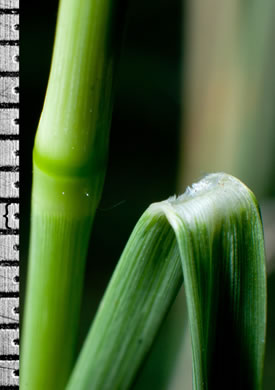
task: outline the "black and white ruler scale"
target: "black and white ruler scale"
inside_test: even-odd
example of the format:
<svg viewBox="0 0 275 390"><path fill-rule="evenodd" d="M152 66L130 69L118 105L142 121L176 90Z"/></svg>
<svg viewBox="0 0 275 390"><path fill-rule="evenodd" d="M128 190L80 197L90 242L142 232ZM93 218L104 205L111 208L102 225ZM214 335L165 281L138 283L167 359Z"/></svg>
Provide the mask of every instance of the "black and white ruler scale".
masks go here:
<svg viewBox="0 0 275 390"><path fill-rule="evenodd" d="M19 141L19 0L0 0L0 389L19 389L19 249Z"/></svg>

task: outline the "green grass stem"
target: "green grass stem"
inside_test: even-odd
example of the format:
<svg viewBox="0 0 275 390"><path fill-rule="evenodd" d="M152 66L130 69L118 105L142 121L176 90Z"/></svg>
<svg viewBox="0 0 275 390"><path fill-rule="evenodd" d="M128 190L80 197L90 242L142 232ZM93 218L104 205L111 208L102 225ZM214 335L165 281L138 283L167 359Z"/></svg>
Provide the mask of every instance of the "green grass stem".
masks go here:
<svg viewBox="0 0 275 390"><path fill-rule="evenodd" d="M76 344L85 262L91 228L96 209L101 195L105 173L113 97L115 68L122 36L124 8L119 8L119 1L107 0L61 0L60 4L52 65L45 102L36 137L33 156L33 177L30 254L23 328L23 341L21 356L20 388L28 390L64 389L75 359Z"/></svg>

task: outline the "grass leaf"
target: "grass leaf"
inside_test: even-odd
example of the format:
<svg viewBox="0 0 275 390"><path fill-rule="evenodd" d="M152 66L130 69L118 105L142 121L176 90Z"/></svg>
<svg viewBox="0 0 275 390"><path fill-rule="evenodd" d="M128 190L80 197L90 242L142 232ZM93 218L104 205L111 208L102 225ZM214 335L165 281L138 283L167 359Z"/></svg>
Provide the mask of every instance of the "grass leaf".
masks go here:
<svg viewBox="0 0 275 390"><path fill-rule="evenodd" d="M109 285L69 382L67 390L101 389L110 390L129 388L180 286L183 272L190 323L193 359L193 383L196 390L220 388L237 389L261 389L265 336L266 308L266 289L265 260L262 225L257 201L249 189L237 179L225 174L213 174L207 176L187 190L184 195L151 205L140 218L127 244Z"/></svg>

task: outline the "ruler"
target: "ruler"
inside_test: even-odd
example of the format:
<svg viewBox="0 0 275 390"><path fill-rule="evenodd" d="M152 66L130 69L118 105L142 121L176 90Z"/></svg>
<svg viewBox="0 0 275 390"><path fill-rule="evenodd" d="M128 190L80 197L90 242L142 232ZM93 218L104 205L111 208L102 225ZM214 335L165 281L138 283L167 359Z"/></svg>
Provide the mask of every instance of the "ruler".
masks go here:
<svg viewBox="0 0 275 390"><path fill-rule="evenodd" d="M0 389L19 389L19 0L0 0Z"/></svg>

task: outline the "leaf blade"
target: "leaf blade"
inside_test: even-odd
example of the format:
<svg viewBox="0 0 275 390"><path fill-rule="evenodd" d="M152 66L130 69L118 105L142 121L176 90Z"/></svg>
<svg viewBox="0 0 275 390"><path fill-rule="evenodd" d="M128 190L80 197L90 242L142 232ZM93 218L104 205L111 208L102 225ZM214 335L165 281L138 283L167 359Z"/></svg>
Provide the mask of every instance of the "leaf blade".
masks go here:
<svg viewBox="0 0 275 390"><path fill-rule="evenodd" d="M266 307L266 286L264 249L261 220L257 203L253 195L240 181L226 174L214 174L208 176L190 189L182 196L151 205L141 218L131 236L108 288L66 390L81 389L128 389L142 360L146 354L165 314L172 303L177 290L181 272L183 271L191 331L193 358L193 380L195 389L213 389L220 385L226 376L226 382L222 388L240 388L257 389L261 388L264 351ZM137 354L136 347L142 333L144 342ZM164 269L171 274L170 285L162 273ZM144 318L139 316L141 307L146 307ZM251 247L251 239L258 240L256 246ZM180 255L182 271L176 265ZM111 302L115 296L117 300L115 305ZM171 252L163 252L170 246ZM131 262L135 263L135 268L131 269ZM167 286L172 289L167 295ZM173 266L176 273L170 272ZM94 348L99 342L101 347Z"/></svg>

